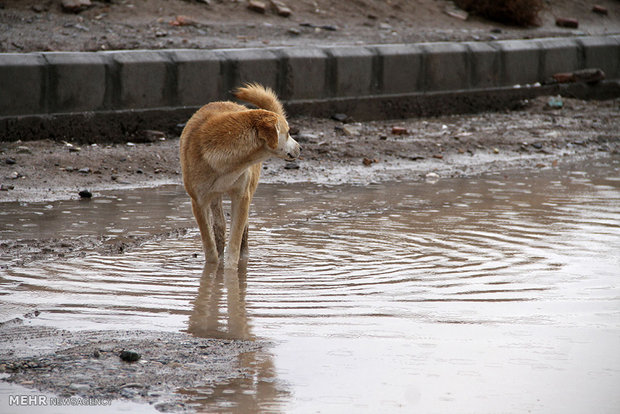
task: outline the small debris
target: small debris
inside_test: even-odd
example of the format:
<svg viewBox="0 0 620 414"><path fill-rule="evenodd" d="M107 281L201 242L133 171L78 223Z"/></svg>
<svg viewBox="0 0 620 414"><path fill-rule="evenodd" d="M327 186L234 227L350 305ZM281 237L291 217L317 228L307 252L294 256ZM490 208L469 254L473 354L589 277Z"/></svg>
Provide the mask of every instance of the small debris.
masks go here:
<svg viewBox="0 0 620 414"><path fill-rule="evenodd" d="M70 13L79 13L84 10L92 6L91 0L62 0L61 3L62 11Z"/></svg>
<svg viewBox="0 0 620 414"><path fill-rule="evenodd" d="M553 109L561 109L563 106L563 102L562 98L559 94L558 96L554 96L550 97L547 103L547 107Z"/></svg>
<svg viewBox="0 0 620 414"><path fill-rule="evenodd" d="M468 19L469 13L466 11L459 8L453 4L450 4L445 7L444 12L449 16L460 20L465 21Z"/></svg>
<svg viewBox="0 0 620 414"><path fill-rule="evenodd" d="M287 162L284 167L285 169L290 170L296 170L300 168L299 164L293 161L294 162Z"/></svg>
<svg viewBox="0 0 620 414"><path fill-rule="evenodd" d="M422 156L410 156L406 158L409 160L414 161L422 160L426 158Z"/></svg>
<svg viewBox="0 0 620 414"><path fill-rule="evenodd" d="M78 383L73 383L69 385L69 388L76 391L86 391L90 389L90 385L86 384Z"/></svg>
<svg viewBox="0 0 620 414"><path fill-rule="evenodd" d="M88 190L82 190L78 193L80 197L80 198L84 199L88 199L92 198L92 193Z"/></svg>
<svg viewBox="0 0 620 414"><path fill-rule="evenodd" d="M407 129L403 127L397 126L393 126L392 129L392 134L397 135L404 135L408 133Z"/></svg>
<svg viewBox="0 0 620 414"><path fill-rule="evenodd" d="M161 131L153 130L143 130L140 135L141 141L139 142L146 142L151 143L159 141L165 141L166 137L165 133Z"/></svg>
<svg viewBox="0 0 620 414"><path fill-rule="evenodd" d="M376 159L372 159L364 157L362 161L363 163L363 165L368 166L373 165L371 164L376 163L379 161L375 158Z"/></svg>
<svg viewBox="0 0 620 414"><path fill-rule="evenodd" d="M169 25L178 27L183 26L197 26L198 22L195 20L187 16L179 15L176 18L168 23L171 24Z"/></svg>
<svg viewBox="0 0 620 414"><path fill-rule="evenodd" d="M338 29L339 28L335 25L323 25L319 28L329 31L337 31Z"/></svg>
<svg viewBox="0 0 620 414"><path fill-rule="evenodd" d="M494 146L493 151L495 154L499 154L500 152L501 151L497 148L495 147Z"/></svg>
<svg viewBox="0 0 620 414"><path fill-rule="evenodd" d="M608 9L603 6L599 5L594 5L592 9L592 12L602 15L608 15Z"/></svg>
<svg viewBox="0 0 620 414"><path fill-rule="evenodd" d="M319 136L315 134L307 133L299 133L295 138L298 143L302 143L315 142L319 139ZM291 135L293 135L292 132Z"/></svg>
<svg viewBox="0 0 620 414"><path fill-rule="evenodd" d="M32 6L31 5L31 10L32 10L37 13L41 13L49 10L49 6L41 4L36 4Z"/></svg>
<svg viewBox="0 0 620 414"><path fill-rule="evenodd" d="M123 350L119 355L120 359L126 362L134 362L138 361L141 357L141 356L138 352L132 351Z"/></svg>
<svg viewBox="0 0 620 414"><path fill-rule="evenodd" d="M435 154L434 153L433 158L439 159L443 159L443 155L439 154Z"/></svg>
<svg viewBox="0 0 620 414"><path fill-rule="evenodd" d="M0 191L9 191L14 189L14 186L12 185L1 184L0 187Z"/></svg>
<svg viewBox="0 0 620 414"><path fill-rule="evenodd" d="M91 172L90 168L86 167L84 168L82 168L77 171L80 173L85 174L89 174Z"/></svg>
<svg viewBox="0 0 620 414"><path fill-rule="evenodd" d="M590 69L584 69L572 72L561 73L557 73L552 76L553 80L558 83L565 83L584 82L592 84L599 82L605 79L605 73L601 69L595 68Z"/></svg>
<svg viewBox="0 0 620 414"><path fill-rule="evenodd" d="M254 0L250 0L247 7L250 10L258 13L265 14L266 10L266 4L262 1Z"/></svg>
<svg viewBox="0 0 620 414"><path fill-rule="evenodd" d="M569 28L575 28L575 29L579 27L579 23L577 19L571 18L563 18L559 17L561 18L556 18L556 26L560 27Z"/></svg>
<svg viewBox="0 0 620 414"><path fill-rule="evenodd" d="M18 146L17 149L17 153L20 154L27 154L31 155L32 154L32 150L28 147L24 146Z"/></svg>
<svg viewBox="0 0 620 414"><path fill-rule="evenodd" d="M16 160L12 158L7 158L6 157L5 162L8 165L12 165L16 164Z"/></svg>
<svg viewBox="0 0 620 414"><path fill-rule="evenodd" d="M289 28L287 32L292 35L297 36L301 35L301 31L299 29L295 28Z"/></svg>

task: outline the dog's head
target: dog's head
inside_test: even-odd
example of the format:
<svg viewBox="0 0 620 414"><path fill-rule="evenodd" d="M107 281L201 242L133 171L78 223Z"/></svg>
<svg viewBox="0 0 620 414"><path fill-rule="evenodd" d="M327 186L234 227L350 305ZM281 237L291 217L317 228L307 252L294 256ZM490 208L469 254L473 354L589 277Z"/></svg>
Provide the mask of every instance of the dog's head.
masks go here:
<svg viewBox="0 0 620 414"><path fill-rule="evenodd" d="M289 126L285 118L280 115L265 110L264 113L257 122L258 137L266 142L266 147L278 157L291 161L299 157L301 150L299 144L289 135Z"/></svg>

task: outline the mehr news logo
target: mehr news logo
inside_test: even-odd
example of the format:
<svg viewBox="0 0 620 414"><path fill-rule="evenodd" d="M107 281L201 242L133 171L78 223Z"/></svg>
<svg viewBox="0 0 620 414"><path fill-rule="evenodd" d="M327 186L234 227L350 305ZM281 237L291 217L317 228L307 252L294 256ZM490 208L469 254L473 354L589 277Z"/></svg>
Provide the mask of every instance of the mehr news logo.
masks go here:
<svg viewBox="0 0 620 414"><path fill-rule="evenodd" d="M9 406L108 406L112 404L110 399L93 398L71 397L50 397L43 395L9 395Z"/></svg>

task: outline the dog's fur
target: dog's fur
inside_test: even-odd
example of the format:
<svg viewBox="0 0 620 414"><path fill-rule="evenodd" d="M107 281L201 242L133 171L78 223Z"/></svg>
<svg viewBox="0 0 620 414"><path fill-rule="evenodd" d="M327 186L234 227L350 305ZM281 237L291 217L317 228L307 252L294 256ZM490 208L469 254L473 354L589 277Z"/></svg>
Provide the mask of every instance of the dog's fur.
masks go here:
<svg viewBox="0 0 620 414"><path fill-rule="evenodd" d="M224 256L225 268L236 268L242 251L247 253L247 225L250 202L258 184L262 162L272 156L293 160L301 154L299 144L290 137L285 113L281 104L273 91L258 84L250 84L236 90L235 97L255 105L261 109L250 109L232 102L212 102L199 109L186 124L180 139L180 157L184 186L192 201L192 209L200 230L206 262L216 263L224 252L225 240L225 219L222 207L222 194L228 194L231 199L231 222L229 239Z"/></svg>

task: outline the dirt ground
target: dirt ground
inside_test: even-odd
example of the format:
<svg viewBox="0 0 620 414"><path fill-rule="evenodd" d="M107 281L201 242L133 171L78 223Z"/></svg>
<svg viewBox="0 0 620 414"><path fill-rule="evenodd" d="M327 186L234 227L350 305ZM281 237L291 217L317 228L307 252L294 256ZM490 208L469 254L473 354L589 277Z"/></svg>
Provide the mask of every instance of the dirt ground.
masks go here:
<svg viewBox="0 0 620 414"><path fill-rule="evenodd" d="M63 12L60 0L2 0L0 4L0 52L63 51L87 51L131 49L208 48L348 44L365 44L440 41L482 41L502 39L613 33L620 33L620 4L614 0L548 0L539 27L522 28L495 23L475 16L469 16L466 21L447 15L446 9L454 8L453 2L445 0L356 0L352 1L308 0L283 1L293 10L289 17L281 17L270 8L263 14L248 10L246 1L236 0L109 0L92 0L92 7L78 13ZM554 20L558 17L578 19L579 27L575 29L557 27ZM608 11L607 16L591 12L594 4L603 5Z"/></svg>
<svg viewBox="0 0 620 414"><path fill-rule="evenodd" d="M274 158L264 164L261 182L293 182L306 181L329 184L348 182L362 184L374 181L418 179L431 172L446 176L484 170L509 163L551 166L548 161L540 161L541 157L560 161L566 156L619 151L620 100L586 101L564 98L562 109L549 109L547 96L524 103L521 110L480 114L365 122L342 122L330 119L300 117L289 120L295 137L303 148L301 159L292 164ZM96 196L98 191L119 188L181 182L178 148L178 136L166 136L162 133L152 133L154 142L106 145L102 144L81 145L50 140L0 143L0 202L32 202L71 198L78 199L80 190L88 190ZM406 130L404 134L393 134L394 126Z"/></svg>

